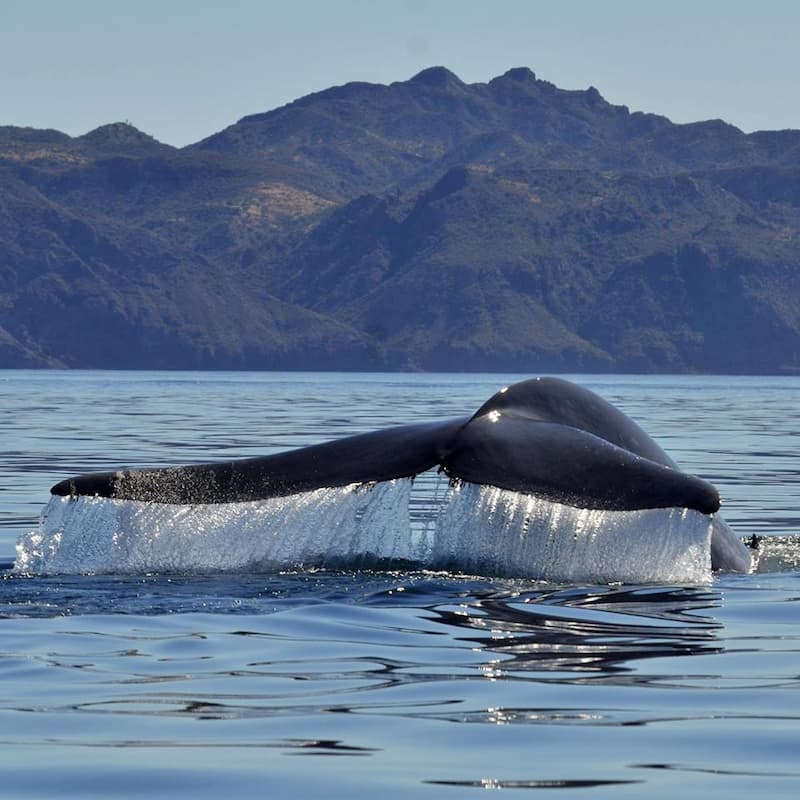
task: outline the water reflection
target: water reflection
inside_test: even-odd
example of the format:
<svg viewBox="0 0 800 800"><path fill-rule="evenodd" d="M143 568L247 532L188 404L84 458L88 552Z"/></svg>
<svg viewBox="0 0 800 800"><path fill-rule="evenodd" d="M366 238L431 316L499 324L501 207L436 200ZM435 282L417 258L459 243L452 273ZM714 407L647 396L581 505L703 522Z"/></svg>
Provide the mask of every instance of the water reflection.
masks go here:
<svg viewBox="0 0 800 800"><path fill-rule="evenodd" d="M595 588L573 588L551 591L491 593L453 607L436 607L431 609L441 623L470 633L458 639L475 645L487 658L483 668L487 678L520 673L570 673L560 679L576 680L574 673L595 673L609 678L634 671L633 662L655 658L715 653L723 650L716 637L721 625L713 617L698 612L719 607L721 600L718 592L697 588L655 587Z"/></svg>
<svg viewBox="0 0 800 800"><path fill-rule="evenodd" d="M791 771L777 772L773 770L737 769L721 769L717 767L702 767L668 763L652 763L650 764L635 764L630 766L636 769L660 770L715 775L723 775L737 777L776 778L800 778L800 771Z"/></svg>

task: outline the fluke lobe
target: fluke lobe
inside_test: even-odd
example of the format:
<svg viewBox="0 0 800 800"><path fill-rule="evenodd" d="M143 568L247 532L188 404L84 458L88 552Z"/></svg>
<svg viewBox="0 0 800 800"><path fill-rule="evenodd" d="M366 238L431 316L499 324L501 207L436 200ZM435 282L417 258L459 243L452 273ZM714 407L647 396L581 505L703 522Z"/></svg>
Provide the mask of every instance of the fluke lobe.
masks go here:
<svg viewBox="0 0 800 800"><path fill-rule="evenodd" d="M452 479L519 492L577 508L623 511L663 508L688 508L710 516L720 510L718 491L706 481L682 472L664 451L630 418L587 388L553 377L526 380L496 392L473 416L431 423L394 427L260 458L177 467L85 474L59 482L50 491L59 496L93 496L171 504L196 504L245 502L358 483L371 483L412 476L438 466ZM747 571L751 567L750 552L721 519L715 517L711 539L711 563L714 570Z"/></svg>

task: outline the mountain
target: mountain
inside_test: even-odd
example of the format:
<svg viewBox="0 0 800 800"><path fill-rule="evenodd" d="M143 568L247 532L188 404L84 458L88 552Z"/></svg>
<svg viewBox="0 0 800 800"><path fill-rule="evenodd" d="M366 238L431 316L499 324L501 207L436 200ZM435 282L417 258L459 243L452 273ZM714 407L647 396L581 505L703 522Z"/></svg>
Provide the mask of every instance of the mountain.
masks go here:
<svg viewBox="0 0 800 800"><path fill-rule="evenodd" d="M800 370L800 131L744 133L720 120L683 125L607 103L596 89L565 91L519 67L484 84L466 84L443 67L432 67L405 81L385 86L357 82L315 93L273 111L249 116L188 148L172 149L126 123L113 123L74 139L60 132L0 127L0 366L258 369L427 369L431 370L795 372Z"/></svg>

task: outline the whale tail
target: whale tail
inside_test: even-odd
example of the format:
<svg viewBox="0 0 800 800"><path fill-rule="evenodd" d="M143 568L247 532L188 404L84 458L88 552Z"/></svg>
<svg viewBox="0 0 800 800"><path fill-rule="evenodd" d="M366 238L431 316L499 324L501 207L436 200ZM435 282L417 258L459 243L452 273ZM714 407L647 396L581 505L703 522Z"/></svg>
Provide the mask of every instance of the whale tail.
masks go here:
<svg viewBox="0 0 800 800"><path fill-rule="evenodd" d="M189 506L266 500L356 484L371 484L412 477L438 466L452 479L531 496L570 508L613 512L658 509L687 509L711 516L720 509L719 494L710 483L682 471L641 428L615 407L587 389L558 378L539 378L520 382L495 394L471 417L385 429L260 458L177 467L86 474L63 480L51 489L52 495L68 497L85 496ZM750 553L725 524L715 516L711 540L711 559L714 569L749 570Z"/></svg>

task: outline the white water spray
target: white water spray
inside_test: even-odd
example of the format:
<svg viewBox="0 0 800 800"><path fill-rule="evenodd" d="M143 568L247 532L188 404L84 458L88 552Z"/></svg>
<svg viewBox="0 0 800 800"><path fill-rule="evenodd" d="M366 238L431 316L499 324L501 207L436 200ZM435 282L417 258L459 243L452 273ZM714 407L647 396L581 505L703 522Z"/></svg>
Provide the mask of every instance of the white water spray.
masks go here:
<svg viewBox="0 0 800 800"><path fill-rule="evenodd" d="M344 565L358 566L359 560L378 558L413 561L418 557L410 548L408 502L411 480L388 481L369 488L356 484L252 502L217 504L179 505L89 497L52 497L44 511L38 529L19 538L14 571L29 573L120 573L266 570L309 566Z"/></svg>
<svg viewBox="0 0 800 800"><path fill-rule="evenodd" d="M380 562L411 562L421 567L559 582L650 582L705 583L711 579L710 544L712 518L687 509L612 511L580 509L493 487L465 483L448 488L442 503L427 520L409 520L412 480L400 479L369 486L353 485L252 502L222 504L178 505L88 497L53 497L45 509L38 529L19 538L15 571L22 573L109 573L255 571L324 566L354 569Z"/></svg>
<svg viewBox="0 0 800 800"><path fill-rule="evenodd" d="M677 508L624 511L581 509L494 487L465 483L451 487L450 497L438 522L430 564L443 568L455 568L472 573L520 577L529 576L553 582L639 583L662 582L705 583L711 580L710 538L711 518L695 511Z"/></svg>

